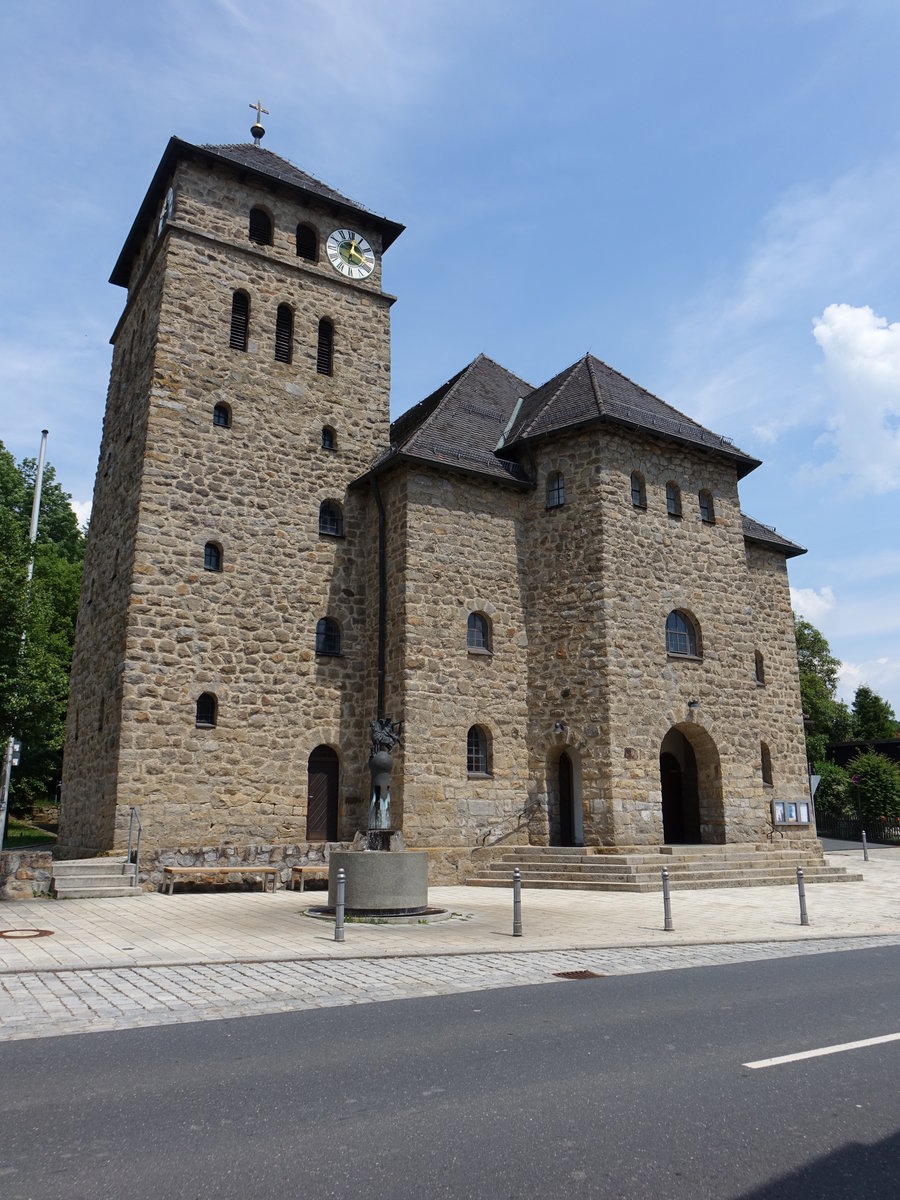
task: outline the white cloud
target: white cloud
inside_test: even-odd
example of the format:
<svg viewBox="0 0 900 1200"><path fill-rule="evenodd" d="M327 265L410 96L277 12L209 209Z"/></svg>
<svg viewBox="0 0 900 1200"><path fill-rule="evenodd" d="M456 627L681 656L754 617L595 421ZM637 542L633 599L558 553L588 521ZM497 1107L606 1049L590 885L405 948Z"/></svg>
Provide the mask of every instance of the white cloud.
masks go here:
<svg viewBox="0 0 900 1200"><path fill-rule="evenodd" d="M824 478L844 480L852 487L883 493L900 487L900 323L890 323L867 306L857 307L845 304L830 304L814 322L813 332L825 358L824 373L831 401L826 431L818 441L833 451L831 459L820 469Z"/></svg>
<svg viewBox="0 0 900 1200"><path fill-rule="evenodd" d="M900 659L885 657L858 663L843 661L839 670L838 697L848 703L852 703L856 689L861 685L866 685L882 697L889 698L900 694Z"/></svg>
<svg viewBox="0 0 900 1200"><path fill-rule="evenodd" d="M892 265L900 258L900 207L895 203L900 186L900 162L892 160L874 169L852 171L823 188L798 187L785 194L760 221L756 238L742 259L726 267L698 297L688 301L672 328L666 377L674 383L666 398L712 427L740 437L770 442L795 427L823 424L823 400L814 347L806 332L811 314L826 312L838 297L877 293L880 286L893 287Z"/></svg>
<svg viewBox="0 0 900 1200"><path fill-rule="evenodd" d="M92 507L92 500L82 501L72 499L71 506L77 517L79 526L83 528L90 518Z"/></svg>
<svg viewBox="0 0 900 1200"><path fill-rule="evenodd" d="M793 610L816 626L834 607L836 601L830 586L825 586L818 590L811 588L797 588L791 587L790 591Z"/></svg>

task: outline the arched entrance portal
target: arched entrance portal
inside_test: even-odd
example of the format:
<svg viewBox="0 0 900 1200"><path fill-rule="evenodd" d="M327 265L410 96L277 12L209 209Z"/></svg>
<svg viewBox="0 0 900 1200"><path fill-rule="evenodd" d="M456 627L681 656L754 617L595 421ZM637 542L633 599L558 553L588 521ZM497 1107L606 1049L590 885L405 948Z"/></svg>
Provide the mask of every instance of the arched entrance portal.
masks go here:
<svg viewBox="0 0 900 1200"><path fill-rule="evenodd" d="M583 824L581 806L580 779L576 763L567 751L562 751L556 765L556 794L551 799L549 814L550 820L550 844L558 846L583 846Z"/></svg>
<svg viewBox="0 0 900 1200"><path fill-rule="evenodd" d="M724 843L724 809L719 758L715 743L705 730L691 724L672 727L664 738L660 750L660 773L662 804L663 839L668 844Z"/></svg>
<svg viewBox="0 0 900 1200"><path fill-rule="evenodd" d="M337 754L329 746L321 745L312 750L308 762L307 822L307 842L338 841L338 829L339 760Z"/></svg>

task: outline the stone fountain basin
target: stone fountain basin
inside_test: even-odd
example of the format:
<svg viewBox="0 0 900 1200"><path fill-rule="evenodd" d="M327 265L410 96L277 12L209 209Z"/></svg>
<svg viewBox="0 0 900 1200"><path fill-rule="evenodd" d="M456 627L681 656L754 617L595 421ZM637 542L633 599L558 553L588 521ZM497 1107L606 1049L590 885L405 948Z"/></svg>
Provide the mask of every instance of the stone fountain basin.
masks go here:
<svg viewBox="0 0 900 1200"><path fill-rule="evenodd" d="M427 882L428 862L427 853L412 851L331 851L329 862L328 906L332 909L336 904L338 870L343 868L346 876L345 901L345 912L350 915L411 915L422 912L427 908Z"/></svg>

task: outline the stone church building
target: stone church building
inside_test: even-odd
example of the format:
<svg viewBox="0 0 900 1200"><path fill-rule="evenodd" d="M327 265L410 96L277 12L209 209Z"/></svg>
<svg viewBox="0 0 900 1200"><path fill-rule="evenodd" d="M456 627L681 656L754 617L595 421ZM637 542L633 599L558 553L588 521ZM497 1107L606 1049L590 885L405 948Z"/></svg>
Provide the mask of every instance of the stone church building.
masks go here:
<svg viewBox="0 0 900 1200"><path fill-rule="evenodd" d="M303 861L366 826L370 719L384 714L404 724L392 785L392 822L410 847L470 849L515 844L649 847L670 843L759 843L779 825L793 837L814 837L786 562L802 549L741 512L737 485L760 462L588 354L537 387L482 355L397 420L390 423L390 311L395 298L382 290L382 257L404 228L348 199L260 145L254 144L202 146L171 138L110 278L128 293L117 327L79 613L66 738L60 853L80 857L124 847L131 807L140 810L146 853L224 862L242 846L274 861Z"/></svg>

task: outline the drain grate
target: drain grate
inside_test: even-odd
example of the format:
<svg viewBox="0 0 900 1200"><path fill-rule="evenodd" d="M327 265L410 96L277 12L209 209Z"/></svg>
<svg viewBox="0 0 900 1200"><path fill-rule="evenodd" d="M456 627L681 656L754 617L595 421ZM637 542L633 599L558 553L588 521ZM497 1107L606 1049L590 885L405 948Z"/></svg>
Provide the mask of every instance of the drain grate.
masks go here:
<svg viewBox="0 0 900 1200"><path fill-rule="evenodd" d="M27 928L25 929L18 929L0 930L0 938L11 939L11 940L44 937L53 935L54 931L46 929Z"/></svg>
<svg viewBox="0 0 900 1200"><path fill-rule="evenodd" d="M607 976L595 972L589 969L581 969L579 970L573 970L554 973L556 977L568 980L584 980L594 978L602 978Z"/></svg>

